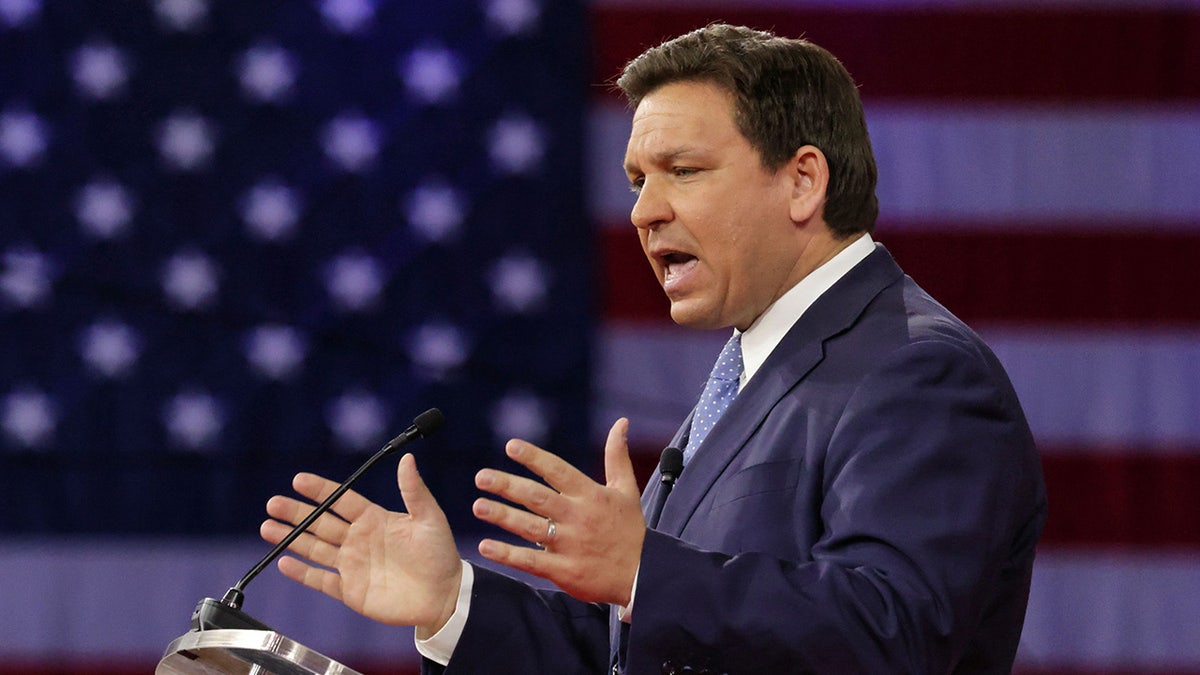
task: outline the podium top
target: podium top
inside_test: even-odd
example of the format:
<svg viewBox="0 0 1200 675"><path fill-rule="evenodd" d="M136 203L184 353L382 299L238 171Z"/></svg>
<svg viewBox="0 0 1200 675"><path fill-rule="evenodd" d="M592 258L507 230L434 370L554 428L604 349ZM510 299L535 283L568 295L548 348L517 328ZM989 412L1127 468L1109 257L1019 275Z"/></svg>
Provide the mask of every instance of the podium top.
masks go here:
<svg viewBox="0 0 1200 675"><path fill-rule="evenodd" d="M180 636L169 644L155 671L157 675L256 675L269 673L275 675L362 675L357 672L274 631L224 629L220 630L190 631Z"/></svg>

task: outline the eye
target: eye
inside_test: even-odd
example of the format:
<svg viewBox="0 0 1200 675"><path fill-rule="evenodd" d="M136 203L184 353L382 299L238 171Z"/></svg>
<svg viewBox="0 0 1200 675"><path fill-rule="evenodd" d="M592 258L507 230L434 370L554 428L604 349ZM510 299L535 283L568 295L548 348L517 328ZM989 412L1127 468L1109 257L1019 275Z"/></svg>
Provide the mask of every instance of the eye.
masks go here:
<svg viewBox="0 0 1200 675"><path fill-rule="evenodd" d="M642 188L645 181L644 177L638 177L630 180L629 190L635 194L640 194Z"/></svg>
<svg viewBox="0 0 1200 675"><path fill-rule="evenodd" d="M698 173L698 169L690 167L673 167L672 172L677 178L688 178Z"/></svg>

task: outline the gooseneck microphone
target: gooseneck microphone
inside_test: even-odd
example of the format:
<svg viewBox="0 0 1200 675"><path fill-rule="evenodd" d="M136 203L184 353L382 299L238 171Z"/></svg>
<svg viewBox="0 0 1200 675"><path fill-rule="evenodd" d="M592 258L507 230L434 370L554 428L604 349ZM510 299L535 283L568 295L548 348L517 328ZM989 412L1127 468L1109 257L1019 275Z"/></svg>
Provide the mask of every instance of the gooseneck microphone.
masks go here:
<svg viewBox="0 0 1200 675"><path fill-rule="evenodd" d="M244 598L243 588L274 560L320 516L330 510L333 505L354 483L363 474L380 460L394 453L412 441L431 435L443 426L444 416L436 407L417 415L410 427L387 443L343 482L245 575L234 586L230 588L219 602L212 598L203 599L194 610L191 622L193 630L202 630L231 628L265 630L270 628L240 611Z"/></svg>
<svg viewBox="0 0 1200 675"><path fill-rule="evenodd" d="M659 469L661 477L662 488L659 495L656 495L647 523L650 528L656 528L666 501L675 482L681 474L684 468L683 453L678 447L668 447L663 450L660 458Z"/></svg>

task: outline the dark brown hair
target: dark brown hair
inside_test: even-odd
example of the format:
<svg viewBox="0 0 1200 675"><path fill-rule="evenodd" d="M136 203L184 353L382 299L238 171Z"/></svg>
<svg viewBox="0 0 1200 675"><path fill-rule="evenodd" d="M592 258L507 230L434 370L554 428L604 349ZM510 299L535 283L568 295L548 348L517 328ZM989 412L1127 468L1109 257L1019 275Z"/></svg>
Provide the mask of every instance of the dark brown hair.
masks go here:
<svg viewBox="0 0 1200 675"><path fill-rule="evenodd" d="M824 213L825 221L838 237L873 230L878 211L875 191L877 172L858 90L850 74L830 52L806 40L782 38L767 32L716 23L655 46L628 63L616 83L634 107L661 86L680 81L708 81L728 91L734 99L734 122L758 153L765 168L778 169L803 145L814 145L825 154L830 170Z"/></svg>

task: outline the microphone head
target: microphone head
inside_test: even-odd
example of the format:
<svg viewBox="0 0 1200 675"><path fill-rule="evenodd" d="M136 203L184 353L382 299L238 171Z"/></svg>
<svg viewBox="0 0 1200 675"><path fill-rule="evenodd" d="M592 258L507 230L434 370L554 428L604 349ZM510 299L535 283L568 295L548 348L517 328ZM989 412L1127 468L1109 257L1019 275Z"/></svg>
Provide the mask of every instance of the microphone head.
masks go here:
<svg viewBox="0 0 1200 675"><path fill-rule="evenodd" d="M660 470L663 482L672 482L681 474L684 467L683 458L683 453L679 448L673 447L668 447L663 450L660 460Z"/></svg>
<svg viewBox="0 0 1200 675"><path fill-rule="evenodd" d="M413 425L420 437L428 436L440 430L444 423L444 417L441 411L436 408L432 408L417 416L414 420Z"/></svg>

